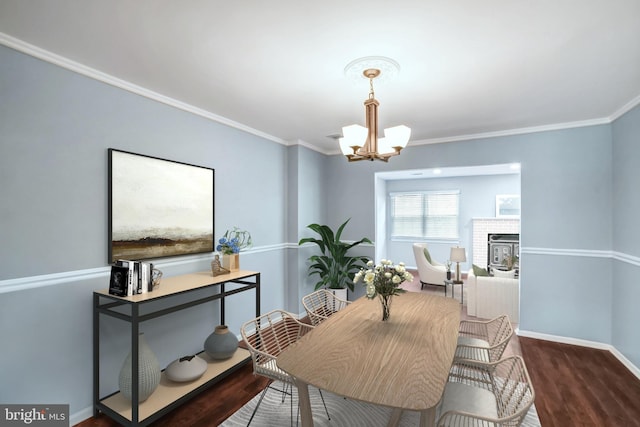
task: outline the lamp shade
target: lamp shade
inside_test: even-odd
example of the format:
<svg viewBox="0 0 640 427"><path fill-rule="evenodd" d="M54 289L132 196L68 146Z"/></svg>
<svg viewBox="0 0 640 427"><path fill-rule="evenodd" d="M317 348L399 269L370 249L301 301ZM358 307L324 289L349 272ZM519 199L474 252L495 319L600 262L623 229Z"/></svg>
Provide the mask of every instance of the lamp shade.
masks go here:
<svg viewBox="0 0 640 427"><path fill-rule="evenodd" d="M339 139L339 144L342 151L344 155L355 154L352 147L361 147L365 144L367 137L368 133L368 129L359 125L351 125L349 126L343 127L343 137Z"/></svg>
<svg viewBox="0 0 640 427"><path fill-rule="evenodd" d="M407 144L410 137L411 131L407 126L402 125L391 128L384 129L385 137L378 139L378 152L382 154L393 153L396 151L396 146L400 149L404 148Z"/></svg>
<svg viewBox="0 0 640 427"><path fill-rule="evenodd" d="M450 256L450 260L453 262L466 262L466 257L465 250L464 248L456 247L452 247L451 250Z"/></svg>
<svg viewBox="0 0 640 427"><path fill-rule="evenodd" d="M400 125L391 128L387 128L384 130L387 143L390 147L397 147L404 148L407 144L411 135L411 130L408 126Z"/></svg>

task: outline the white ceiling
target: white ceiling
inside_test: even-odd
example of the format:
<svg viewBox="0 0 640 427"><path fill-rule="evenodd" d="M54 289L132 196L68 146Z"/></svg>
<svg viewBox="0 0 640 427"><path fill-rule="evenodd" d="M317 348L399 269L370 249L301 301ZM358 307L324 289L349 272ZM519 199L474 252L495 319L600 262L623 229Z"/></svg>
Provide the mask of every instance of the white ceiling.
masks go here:
<svg viewBox="0 0 640 427"><path fill-rule="evenodd" d="M404 124L412 128L411 144L442 141L481 134L495 134L596 123L607 123L640 102L640 0L413 0L329 0L314 2L299 0L248 0L243 2L210 0L0 0L0 42L27 51L39 48L39 56L59 58L102 73L170 99L240 127L245 126L282 143L304 143L328 153L337 151L337 142L327 136L341 134L341 127L352 123L364 124L364 102L369 90L366 79L355 85L344 76L343 69L352 60L366 56L387 56L400 63L401 71L396 80L376 86L381 128Z"/></svg>

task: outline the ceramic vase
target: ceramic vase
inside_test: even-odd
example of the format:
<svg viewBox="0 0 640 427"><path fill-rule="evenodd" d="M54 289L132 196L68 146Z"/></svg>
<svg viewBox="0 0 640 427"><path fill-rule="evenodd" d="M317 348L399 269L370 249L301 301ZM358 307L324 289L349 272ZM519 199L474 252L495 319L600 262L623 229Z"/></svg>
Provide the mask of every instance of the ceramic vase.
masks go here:
<svg viewBox="0 0 640 427"><path fill-rule="evenodd" d="M168 379L175 382L186 382L193 381L201 377L207 369L207 362L196 355L185 356L170 363L165 370L165 374Z"/></svg>
<svg viewBox="0 0 640 427"><path fill-rule="evenodd" d="M161 373L161 369L158 360L148 345L143 334L144 333L140 333L138 339L138 401L143 402L153 393L160 383ZM119 376L119 383L120 391L127 400L132 401L132 354L130 351L123 364Z"/></svg>
<svg viewBox="0 0 640 427"><path fill-rule="evenodd" d="M222 265L223 267L231 272L240 270L239 269L239 254L237 253L235 254L223 254L222 261Z"/></svg>
<svg viewBox="0 0 640 427"><path fill-rule="evenodd" d="M220 360L227 359L233 356L238 347L239 342L235 334L230 333L228 326L224 325L215 326L215 329L213 333L206 338L204 345L204 351L213 359Z"/></svg>

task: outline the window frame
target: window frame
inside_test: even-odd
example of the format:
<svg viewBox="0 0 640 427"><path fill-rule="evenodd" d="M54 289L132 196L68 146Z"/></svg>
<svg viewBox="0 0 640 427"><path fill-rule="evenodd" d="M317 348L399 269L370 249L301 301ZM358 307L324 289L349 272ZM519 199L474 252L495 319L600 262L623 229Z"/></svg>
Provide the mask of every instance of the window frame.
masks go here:
<svg viewBox="0 0 640 427"><path fill-rule="evenodd" d="M453 190L427 190L405 191L396 191L388 193L388 205L389 207L388 216L390 220L388 224L387 231L391 241L414 241L437 242L444 242L459 241L460 237L460 201L461 189ZM455 236L446 237L432 236L425 236L424 232L426 228L426 222L429 217L424 211L424 197L430 195L455 195L457 199L456 225L455 230ZM394 235L393 231L395 222L393 213L394 211L394 198L399 195L422 195L423 199L422 225L423 231L422 236L412 236Z"/></svg>

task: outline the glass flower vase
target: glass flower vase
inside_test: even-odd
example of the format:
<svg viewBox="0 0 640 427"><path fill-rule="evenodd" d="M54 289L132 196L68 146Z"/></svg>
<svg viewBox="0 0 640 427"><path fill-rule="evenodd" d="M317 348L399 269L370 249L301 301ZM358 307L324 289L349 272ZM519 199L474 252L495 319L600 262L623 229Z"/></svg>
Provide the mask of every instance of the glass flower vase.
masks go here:
<svg viewBox="0 0 640 427"><path fill-rule="evenodd" d="M381 304L382 314L382 321L388 321L390 317L390 312L392 299L393 295L380 295L379 293L379 299Z"/></svg>

